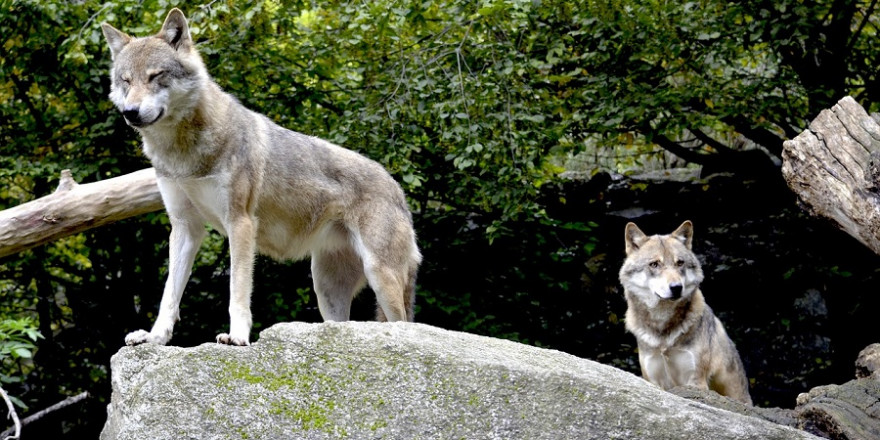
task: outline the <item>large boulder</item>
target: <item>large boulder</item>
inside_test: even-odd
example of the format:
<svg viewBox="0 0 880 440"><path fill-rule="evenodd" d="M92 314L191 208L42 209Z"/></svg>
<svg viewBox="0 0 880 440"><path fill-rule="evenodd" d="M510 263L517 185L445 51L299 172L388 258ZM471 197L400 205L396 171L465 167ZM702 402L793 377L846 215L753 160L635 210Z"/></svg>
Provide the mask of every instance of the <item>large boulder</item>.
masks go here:
<svg viewBox="0 0 880 440"><path fill-rule="evenodd" d="M348 322L315 324L295 323L278 324L262 332L258 342L248 347L232 347L210 343L191 348L145 345L122 348L112 359L112 399L101 439L380 439L628 439L798 439L817 438L805 432L712 407L667 393L627 372L555 351L413 323Z"/></svg>

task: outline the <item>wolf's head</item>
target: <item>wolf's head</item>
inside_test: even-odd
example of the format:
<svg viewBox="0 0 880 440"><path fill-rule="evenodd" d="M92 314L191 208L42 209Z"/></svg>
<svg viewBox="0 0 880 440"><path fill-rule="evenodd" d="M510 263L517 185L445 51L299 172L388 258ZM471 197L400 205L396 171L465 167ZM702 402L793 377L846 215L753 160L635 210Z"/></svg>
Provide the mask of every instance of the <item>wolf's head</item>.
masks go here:
<svg viewBox="0 0 880 440"><path fill-rule="evenodd" d="M689 300L698 288L703 276L699 262L692 250L693 224L689 221L685 221L672 234L647 236L633 223L628 223L625 230L626 259L619 273L620 280L626 291L635 296L651 308L661 301Z"/></svg>
<svg viewBox="0 0 880 440"><path fill-rule="evenodd" d="M174 123L195 108L201 83L208 80L207 71L192 41L185 16L180 10L175 8L169 12L161 30L153 36L141 38L132 37L106 23L102 23L102 30L110 49L112 58L110 99L119 109L130 126L141 130L167 121Z"/></svg>

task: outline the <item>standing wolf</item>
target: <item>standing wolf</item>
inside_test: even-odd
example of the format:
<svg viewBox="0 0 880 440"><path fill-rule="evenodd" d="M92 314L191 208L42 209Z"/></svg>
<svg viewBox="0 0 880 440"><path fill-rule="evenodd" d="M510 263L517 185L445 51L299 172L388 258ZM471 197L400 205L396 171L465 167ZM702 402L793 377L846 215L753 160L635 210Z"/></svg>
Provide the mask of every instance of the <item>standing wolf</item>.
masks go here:
<svg viewBox="0 0 880 440"><path fill-rule="evenodd" d="M626 328L637 337L639 360L644 378L666 390L680 385L712 390L751 405L747 380L741 360L735 346L726 333L723 326L706 303L699 288L703 275L698 259L692 251L693 227L691 221L686 221L671 234L647 236L633 223L627 223L625 230L625 244L626 258L619 274L628 306L625 319Z"/></svg>
<svg viewBox="0 0 880 440"><path fill-rule="evenodd" d="M143 139L143 150L156 169L158 185L171 222L169 272L157 318L151 331L138 330L126 336L127 345L146 343L167 344L179 315L179 305L196 253L206 234L206 222L228 237L231 257L230 294L230 331L216 336L219 343L248 346L252 320L250 306L253 267L256 251L278 259L299 259L310 255L313 280L323 320L348 320L352 298L368 282L377 296L377 320L398 321L413 319L414 283L420 259L410 214L402 189L382 166L354 152L321 140L279 127L264 116L247 109L212 82L190 35L186 19L181 10L171 9L159 33L146 38L134 38L105 23L101 25L112 55L110 98Z"/></svg>

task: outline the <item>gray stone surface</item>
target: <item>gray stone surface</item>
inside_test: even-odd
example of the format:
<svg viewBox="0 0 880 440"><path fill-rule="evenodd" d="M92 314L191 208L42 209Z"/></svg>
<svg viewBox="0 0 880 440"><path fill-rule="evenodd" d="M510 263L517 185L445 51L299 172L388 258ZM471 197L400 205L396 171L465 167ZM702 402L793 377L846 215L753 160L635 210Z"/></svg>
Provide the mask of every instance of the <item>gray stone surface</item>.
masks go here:
<svg viewBox="0 0 880 440"><path fill-rule="evenodd" d="M279 324L263 331L257 343L247 347L229 347L211 343L191 348L146 345L122 348L112 359L113 394L101 440L132 439L582 439L816 439L805 432L712 407L667 393L624 371L556 351L412 323L345 322L316 324L294 323Z"/></svg>

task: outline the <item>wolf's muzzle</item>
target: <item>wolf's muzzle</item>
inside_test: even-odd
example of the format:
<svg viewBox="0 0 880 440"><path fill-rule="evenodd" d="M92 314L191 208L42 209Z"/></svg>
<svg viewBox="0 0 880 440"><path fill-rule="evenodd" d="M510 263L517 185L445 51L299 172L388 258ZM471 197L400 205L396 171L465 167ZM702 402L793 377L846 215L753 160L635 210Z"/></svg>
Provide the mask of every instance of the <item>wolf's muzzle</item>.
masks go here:
<svg viewBox="0 0 880 440"><path fill-rule="evenodd" d="M680 283L673 283L669 285L669 287L671 294L671 299L677 299L681 297L682 295L683 285Z"/></svg>
<svg viewBox="0 0 880 440"><path fill-rule="evenodd" d="M130 125L138 126L142 124L142 119L141 119L139 107L131 107L123 110L122 113L124 117Z"/></svg>
<svg viewBox="0 0 880 440"><path fill-rule="evenodd" d="M144 122L141 116L139 107L131 107L125 108L122 112L124 117L129 124L134 127L141 127L149 125L159 120L164 114L164 109L162 109L157 117L151 121L147 122Z"/></svg>

